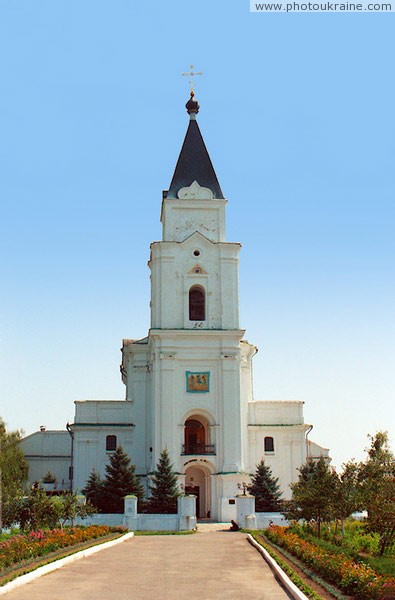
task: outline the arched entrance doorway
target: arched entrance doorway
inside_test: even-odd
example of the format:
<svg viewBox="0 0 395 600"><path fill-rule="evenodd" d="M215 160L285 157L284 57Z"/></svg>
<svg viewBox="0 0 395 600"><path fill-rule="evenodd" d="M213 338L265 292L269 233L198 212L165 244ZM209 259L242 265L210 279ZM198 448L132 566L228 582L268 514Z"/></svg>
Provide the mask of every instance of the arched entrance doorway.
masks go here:
<svg viewBox="0 0 395 600"><path fill-rule="evenodd" d="M192 494L196 496L196 514L198 519L206 518L210 517L211 496L210 481L210 472L208 468L200 465L195 464L187 467L185 471L185 494Z"/></svg>

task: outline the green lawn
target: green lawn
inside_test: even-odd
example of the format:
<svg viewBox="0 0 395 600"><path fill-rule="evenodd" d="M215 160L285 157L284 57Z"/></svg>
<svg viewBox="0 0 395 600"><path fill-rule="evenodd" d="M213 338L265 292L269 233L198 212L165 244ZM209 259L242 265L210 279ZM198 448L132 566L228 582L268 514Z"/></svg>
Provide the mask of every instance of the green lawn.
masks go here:
<svg viewBox="0 0 395 600"><path fill-rule="evenodd" d="M390 576L395 576L395 548L393 548L383 556L378 556L378 535L368 531L367 524L363 522L348 520L345 525L345 535L343 539L336 529L334 525L332 525L323 530L321 539L318 539L311 527L297 525L290 528L306 541L310 541L322 548L332 552L346 554L352 558L363 562L368 565L381 575Z"/></svg>
<svg viewBox="0 0 395 600"><path fill-rule="evenodd" d="M367 564L377 572L382 575L390 576L395 577L395 555L389 556L375 557L364 557L364 562Z"/></svg>

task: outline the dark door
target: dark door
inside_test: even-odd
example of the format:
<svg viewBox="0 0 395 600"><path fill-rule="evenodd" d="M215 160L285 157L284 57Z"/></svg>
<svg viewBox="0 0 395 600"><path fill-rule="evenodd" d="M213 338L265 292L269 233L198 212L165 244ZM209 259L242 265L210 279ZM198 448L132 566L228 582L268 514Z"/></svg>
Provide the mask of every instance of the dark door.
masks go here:
<svg viewBox="0 0 395 600"><path fill-rule="evenodd" d="M204 454L205 450L205 429L202 423L195 419L187 419L185 426L185 454Z"/></svg>

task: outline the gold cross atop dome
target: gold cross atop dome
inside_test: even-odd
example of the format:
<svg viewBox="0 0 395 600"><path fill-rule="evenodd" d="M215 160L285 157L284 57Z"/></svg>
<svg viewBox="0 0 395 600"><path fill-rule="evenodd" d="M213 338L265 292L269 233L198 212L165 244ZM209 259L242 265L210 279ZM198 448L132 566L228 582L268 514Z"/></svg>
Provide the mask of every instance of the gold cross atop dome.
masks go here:
<svg viewBox="0 0 395 600"><path fill-rule="evenodd" d="M193 92L194 90L194 80L193 78L198 75L203 75L203 72L195 72L194 70L194 66L192 65L190 65L190 72L182 73L182 76L186 76L190 77L189 81L190 87L190 91Z"/></svg>

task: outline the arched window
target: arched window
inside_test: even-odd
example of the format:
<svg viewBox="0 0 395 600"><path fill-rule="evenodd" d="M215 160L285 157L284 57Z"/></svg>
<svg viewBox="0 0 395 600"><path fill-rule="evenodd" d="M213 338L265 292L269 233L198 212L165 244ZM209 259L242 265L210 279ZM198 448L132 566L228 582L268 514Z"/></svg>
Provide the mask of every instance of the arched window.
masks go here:
<svg viewBox="0 0 395 600"><path fill-rule="evenodd" d="M206 317L205 316L205 293L203 288L199 286L192 286L189 291L189 319L192 321L204 321Z"/></svg>
<svg viewBox="0 0 395 600"><path fill-rule="evenodd" d="M273 437L270 437L268 436L264 438L264 451L267 452L274 452L274 441Z"/></svg>
<svg viewBox="0 0 395 600"><path fill-rule="evenodd" d="M201 422L196 419L191 418L186 421L185 426L185 445L184 449L185 453L190 454L205 454L205 439L206 435L204 426Z"/></svg>
<svg viewBox="0 0 395 600"><path fill-rule="evenodd" d="M106 451L115 451L117 447L117 437L114 435L107 435L106 438Z"/></svg>

